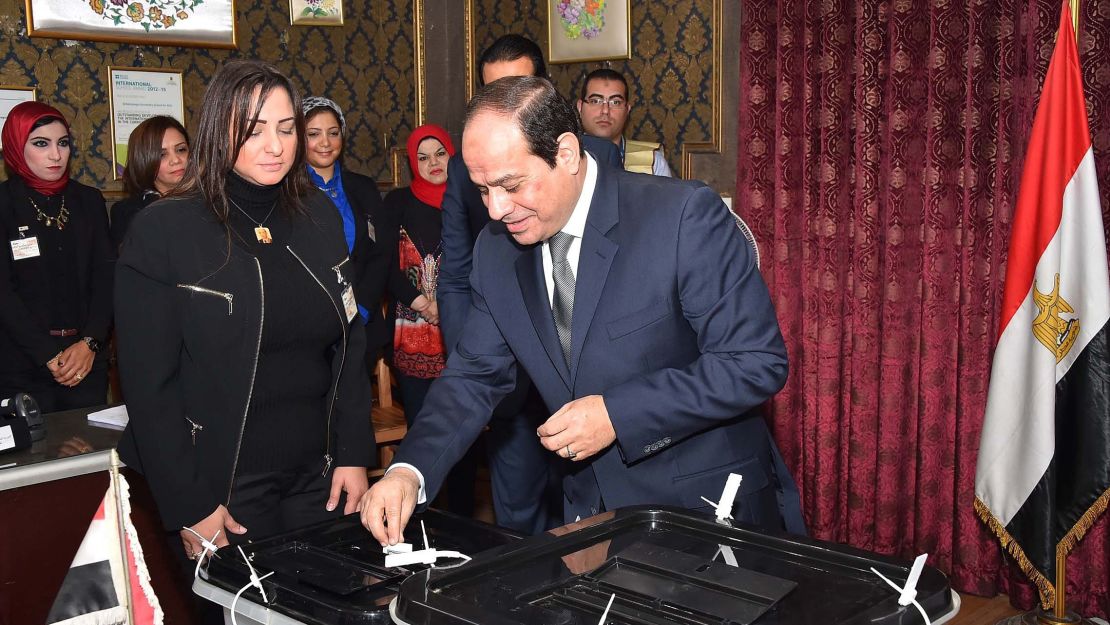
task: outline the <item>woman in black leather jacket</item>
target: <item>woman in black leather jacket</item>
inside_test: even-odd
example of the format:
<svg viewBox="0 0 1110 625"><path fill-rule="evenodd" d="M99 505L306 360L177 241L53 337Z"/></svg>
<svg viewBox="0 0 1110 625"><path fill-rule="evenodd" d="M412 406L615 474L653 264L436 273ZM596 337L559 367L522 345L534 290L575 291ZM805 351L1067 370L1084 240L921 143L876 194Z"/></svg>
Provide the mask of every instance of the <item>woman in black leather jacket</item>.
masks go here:
<svg viewBox="0 0 1110 625"><path fill-rule="evenodd" d="M117 328L121 377L131 421L119 446L123 461L145 474L167 529L179 532L185 557L201 554L201 536L218 544L254 540L354 510L367 485L366 469L376 454L369 421L370 399L364 360L364 330L357 313L342 226L334 206L306 180L301 100L291 82L270 65L255 61L232 61L220 68L206 90L186 177L173 194L138 213L122 246L116 281Z"/></svg>

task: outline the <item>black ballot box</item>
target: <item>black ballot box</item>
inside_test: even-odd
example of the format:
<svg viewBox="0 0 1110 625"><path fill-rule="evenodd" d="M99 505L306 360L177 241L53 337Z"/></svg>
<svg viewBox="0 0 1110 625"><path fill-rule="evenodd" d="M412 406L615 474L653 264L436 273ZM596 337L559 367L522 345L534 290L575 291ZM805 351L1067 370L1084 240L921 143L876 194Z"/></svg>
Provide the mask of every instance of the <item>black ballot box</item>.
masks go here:
<svg viewBox="0 0 1110 625"><path fill-rule="evenodd" d="M411 575L429 567L425 565L386 568L382 547L361 524L356 513L341 518L242 546L258 576L271 575L262 580L266 601L254 587L243 591L237 601L234 596L250 583L250 571L238 549L227 546L218 552L219 557L210 560L192 587L197 594L224 607L226 618L234 600L237 625L269 624L274 625L374 625L391 623L388 608L402 581ZM437 510L430 509L412 517L405 531L405 540L416 550L424 548L422 522L431 546L439 550L453 550L469 556L521 541L521 536L509 530ZM446 558L436 563L441 566L460 565L464 560Z"/></svg>
<svg viewBox="0 0 1110 625"><path fill-rule="evenodd" d="M899 594L870 570L872 566L901 587L909 574L911 563L836 544L784 534L774 534L685 510L654 507L637 507L608 512L476 557L463 567L417 571L403 582L391 611L394 621L403 625L596 625L612 599L605 623L609 625L748 625L843 625L906 625L924 623L916 607L898 605ZM958 612L959 600L940 571L926 565L917 584L917 599L935 625L951 619Z"/></svg>

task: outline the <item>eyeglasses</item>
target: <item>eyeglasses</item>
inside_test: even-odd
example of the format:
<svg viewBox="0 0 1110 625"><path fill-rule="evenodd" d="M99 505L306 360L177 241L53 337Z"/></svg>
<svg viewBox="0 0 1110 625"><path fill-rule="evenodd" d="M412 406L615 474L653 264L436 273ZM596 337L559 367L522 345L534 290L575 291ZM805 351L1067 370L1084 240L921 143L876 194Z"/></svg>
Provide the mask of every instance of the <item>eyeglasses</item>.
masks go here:
<svg viewBox="0 0 1110 625"><path fill-rule="evenodd" d="M614 96L607 98L595 95L587 98L583 101L592 106L601 106L606 103L610 109L621 109L625 107L627 103L623 97L619 96Z"/></svg>

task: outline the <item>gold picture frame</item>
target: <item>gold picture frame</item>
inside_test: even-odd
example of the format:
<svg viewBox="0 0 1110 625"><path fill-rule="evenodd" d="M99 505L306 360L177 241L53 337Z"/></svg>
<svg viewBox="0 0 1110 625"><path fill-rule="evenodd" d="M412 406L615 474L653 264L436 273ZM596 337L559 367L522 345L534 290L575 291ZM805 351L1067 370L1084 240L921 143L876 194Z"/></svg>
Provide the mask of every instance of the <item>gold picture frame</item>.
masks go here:
<svg viewBox="0 0 1110 625"><path fill-rule="evenodd" d="M2 128L7 118L9 112L17 105L24 102L37 100L37 87L0 85L0 128ZM0 147L2 147L2 142L0 142Z"/></svg>
<svg viewBox="0 0 1110 625"><path fill-rule="evenodd" d="M632 58L631 35L631 0L593 0L584 3L580 0L547 0L547 60L549 64L593 62L607 60L627 60Z"/></svg>
<svg viewBox="0 0 1110 625"><path fill-rule="evenodd" d="M183 7L181 0L132 0L122 6L107 0L68 3L64 8L61 3L45 0L25 0L28 36L38 37L158 46L175 46L234 49L238 47L236 27L235 0L209 0Z"/></svg>
<svg viewBox="0 0 1110 625"><path fill-rule="evenodd" d="M109 102L109 121L111 133L111 152L113 180L122 179L126 164L127 146L131 131L144 120L155 115L165 115L176 118L184 126L186 122L184 100L183 71L171 68L123 67L109 66L107 79Z"/></svg>
<svg viewBox="0 0 1110 625"><path fill-rule="evenodd" d="M289 0L290 24L296 26L340 26L344 25L343 0Z"/></svg>

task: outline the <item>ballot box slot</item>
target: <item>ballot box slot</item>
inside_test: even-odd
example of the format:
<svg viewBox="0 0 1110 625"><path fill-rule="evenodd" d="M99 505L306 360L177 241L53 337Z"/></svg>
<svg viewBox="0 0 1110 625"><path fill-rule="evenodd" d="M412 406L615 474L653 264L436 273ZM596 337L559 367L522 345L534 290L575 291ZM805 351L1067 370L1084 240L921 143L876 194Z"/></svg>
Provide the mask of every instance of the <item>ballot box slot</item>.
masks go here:
<svg viewBox="0 0 1110 625"><path fill-rule="evenodd" d="M253 562L260 571L279 570L283 577L295 579L298 583L329 592L337 596L346 597L358 592L386 586L394 588L404 577L384 568L375 567L330 553L300 542L295 542L282 548L256 553Z"/></svg>

